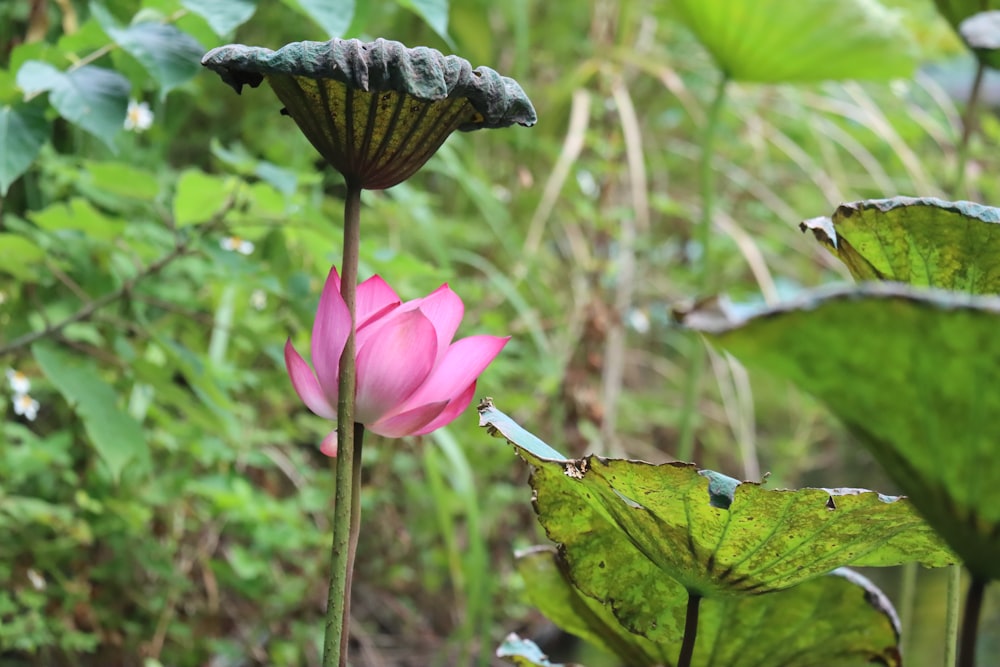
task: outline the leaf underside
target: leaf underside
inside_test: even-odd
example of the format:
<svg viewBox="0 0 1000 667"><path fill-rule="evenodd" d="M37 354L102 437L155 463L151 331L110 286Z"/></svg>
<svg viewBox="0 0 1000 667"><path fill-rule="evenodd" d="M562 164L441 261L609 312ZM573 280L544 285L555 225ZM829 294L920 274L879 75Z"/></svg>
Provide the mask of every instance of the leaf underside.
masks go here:
<svg viewBox="0 0 1000 667"><path fill-rule="evenodd" d="M902 490L962 559L973 574L988 579L1000 578L1000 470L993 464L1000 456L1000 392L994 391L1000 372L1000 298L973 296L890 283L869 283L862 286L820 290L794 303L771 309L744 321L713 322L693 312L686 322L748 365L790 380L823 401L875 456Z"/></svg>
<svg viewBox="0 0 1000 667"><path fill-rule="evenodd" d="M896 615L883 594L868 581L850 570L838 570L829 575L818 577L786 590L765 595L704 599L700 606L698 639L692 664L697 667L768 667L779 664L785 667L857 667L872 664L900 665ZM624 664L640 667L674 664L683 638L681 634L655 642L627 630L615 616L611 606L581 592L569 576L555 549L540 547L519 554L517 567L525 582L528 600L557 626L620 658ZM650 600L663 616L683 613L687 599L687 592L677 584L671 597ZM603 599L617 600L624 592L614 587L604 592Z"/></svg>

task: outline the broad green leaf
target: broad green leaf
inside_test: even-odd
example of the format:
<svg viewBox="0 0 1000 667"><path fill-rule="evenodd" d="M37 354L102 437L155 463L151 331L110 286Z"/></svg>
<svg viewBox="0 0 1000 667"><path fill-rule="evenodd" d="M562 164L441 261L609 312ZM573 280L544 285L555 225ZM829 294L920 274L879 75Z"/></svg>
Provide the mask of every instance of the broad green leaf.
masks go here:
<svg viewBox="0 0 1000 667"><path fill-rule="evenodd" d="M251 18L257 9L258 0L215 0L211 2L204 2L204 0L183 0L182 5L191 11L203 17L218 36L222 37L228 35Z"/></svg>
<svg viewBox="0 0 1000 667"><path fill-rule="evenodd" d="M593 456L575 460L541 458L515 440L510 440L533 469L531 480L536 513L549 538L562 545L573 579L590 594L607 587L606 577L631 579L632 598L615 600L620 612L634 619L629 627L642 627L639 617L651 622L648 595L659 586L672 586L674 580L694 594L709 597L780 590L846 565L889 566L910 562L939 567L956 561L931 528L920 518L908 500L857 489L768 490L756 483L739 483L687 463L658 464ZM481 424L497 429L495 422L510 419L486 403L480 406ZM611 568L611 561L630 563L628 568ZM586 588L575 572L588 572Z"/></svg>
<svg viewBox="0 0 1000 667"><path fill-rule="evenodd" d="M900 16L873 0L684 0L676 0L671 5L679 17L711 53L720 69L733 79L746 82L787 83L850 79L886 79L911 76L916 64L916 54L912 40L904 28Z"/></svg>
<svg viewBox="0 0 1000 667"><path fill-rule="evenodd" d="M36 343L31 350L40 368L81 419L89 440L115 480L119 478L126 465L134 461L144 462L149 456L144 432L140 424L119 406L119 399L112 387L103 380L94 365L47 343Z"/></svg>
<svg viewBox="0 0 1000 667"><path fill-rule="evenodd" d="M127 106L130 84L124 77L114 71L90 65L62 72L49 64L37 61L28 61L18 70L17 79L18 86L27 94L49 91L51 104L62 117L97 137L113 150L113 138L122 130Z"/></svg>
<svg viewBox="0 0 1000 667"><path fill-rule="evenodd" d="M208 221L223 208L234 192L237 186L235 178L210 175L194 168L183 171L178 181L174 201L174 221L177 226L184 226Z"/></svg>
<svg viewBox="0 0 1000 667"><path fill-rule="evenodd" d="M44 115L44 108L36 104L19 103L14 105L0 106L0 196L5 196L10 185L25 172L34 160L49 135L50 127Z"/></svg>
<svg viewBox="0 0 1000 667"><path fill-rule="evenodd" d="M163 94L191 79L200 70L200 59L205 50L199 42L173 25L159 22L140 22L122 28L111 14L99 4L91 2L90 6L91 12L111 39L141 64L158 83Z"/></svg>
<svg viewBox="0 0 1000 667"><path fill-rule="evenodd" d="M108 241L118 238L124 230L125 221L120 218L106 216L95 208L90 202L82 198L76 197L64 203L55 203L40 211L29 213L28 217L41 228L49 231L68 230L78 230L93 238Z"/></svg>
<svg viewBox="0 0 1000 667"><path fill-rule="evenodd" d="M155 175L136 167L136 165L120 162L89 160L84 163L84 171L91 181L92 186L103 191L122 197L150 201L156 198L160 190L160 185Z"/></svg>
<svg viewBox="0 0 1000 667"><path fill-rule="evenodd" d="M803 231L812 231L817 239L845 264L857 280L888 280L977 294L1000 294L1000 209L969 202L949 202L934 198L897 197L890 199L865 200L840 205L831 218L817 218L805 221L800 226Z"/></svg>
<svg viewBox="0 0 1000 667"><path fill-rule="evenodd" d="M285 195L293 195L301 177L293 171L279 166L267 161L257 159L248 152L245 147L238 143L228 147L223 146L217 139L213 138L210 147L213 154L240 174L257 176Z"/></svg>
<svg viewBox="0 0 1000 667"><path fill-rule="evenodd" d="M977 14L1000 10L1000 0L934 0L938 10L948 21L963 40L969 45L967 36L963 32L963 23L977 15ZM1000 52L993 50L973 48L970 43L970 48L983 63L994 68L1000 67Z"/></svg>
<svg viewBox="0 0 1000 667"><path fill-rule="evenodd" d="M789 379L822 400L869 449L912 502L958 554L972 573L984 578L1000 579L1000 468L992 464L1000 454L1000 392L994 391L1000 372L1000 299L918 288L894 283L870 283L856 287L818 290L796 302L771 309L744 321L729 321L692 312L686 324L704 332L710 340L734 354L747 365Z"/></svg>
<svg viewBox="0 0 1000 667"><path fill-rule="evenodd" d="M524 639L512 632L498 648L496 652L497 657L503 658L508 662L519 667L575 667L572 665L553 664L536 644L530 640Z"/></svg>
<svg viewBox="0 0 1000 667"><path fill-rule="evenodd" d="M398 0L399 6L409 9L419 16L443 39L450 44L451 40L448 29L449 21L449 0Z"/></svg>
<svg viewBox="0 0 1000 667"><path fill-rule="evenodd" d="M782 591L767 594L703 600L700 605L698 635L692 663L696 667L858 667L871 664L900 665L897 620L890 602L872 583L851 570L841 569ZM620 658L623 663L635 667L675 664L683 637L682 629L671 639L654 642L621 626L610 605L599 600L618 600L629 592L612 587L596 596L584 594L572 581L553 548L536 548L518 555L517 568L525 582L527 599L560 628ZM670 597L650 599L650 608L664 617L684 612L688 593L676 583Z"/></svg>
<svg viewBox="0 0 1000 667"><path fill-rule="evenodd" d="M344 35L347 29L351 24L355 9L355 0L336 0L332 2L328 0L285 0L290 4L300 10L317 24L332 38L338 38Z"/></svg>
<svg viewBox="0 0 1000 667"><path fill-rule="evenodd" d="M0 274L7 273L25 281L30 281L36 279L38 275L38 270L45 255L45 251L28 238L12 233L0 233Z"/></svg>

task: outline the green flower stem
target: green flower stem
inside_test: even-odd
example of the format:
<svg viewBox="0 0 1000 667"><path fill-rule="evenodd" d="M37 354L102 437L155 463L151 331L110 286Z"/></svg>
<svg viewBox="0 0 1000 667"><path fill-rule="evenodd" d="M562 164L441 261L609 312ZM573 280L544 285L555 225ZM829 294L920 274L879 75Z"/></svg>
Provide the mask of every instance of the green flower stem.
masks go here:
<svg viewBox="0 0 1000 667"><path fill-rule="evenodd" d="M975 118L985 71L985 66L980 59L962 120L962 134L958 147L956 180L953 192L956 199L960 199L964 197L963 193L969 147L975 123Z"/></svg>
<svg viewBox="0 0 1000 667"><path fill-rule="evenodd" d="M902 575L898 609L900 620L900 628L901 646L903 655L909 655L909 648L912 644L911 638L916 610L916 595L919 564L915 562L903 564L901 571Z"/></svg>
<svg viewBox="0 0 1000 667"><path fill-rule="evenodd" d="M700 606L701 596L689 592L686 613L684 634L681 648L676 667L690 667L692 660L697 635L699 611Z"/></svg>
<svg viewBox="0 0 1000 667"><path fill-rule="evenodd" d="M987 580L973 576L966 596L964 613L962 623L960 644L957 663L958 667L975 667L975 657L978 626Z"/></svg>
<svg viewBox="0 0 1000 667"><path fill-rule="evenodd" d="M961 591L962 565L955 563L948 568L946 612L945 647L945 667L951 667L956 664L959 627L959 610L961 606Z"/></svg>
<svg viewBox="0 0 1000 667"><path fill-rule="evenodd" d="M712 271L710 245L711 245L715 182L712 167L713 149L729 79L728 74L723 73L717 84L703 131L699 170L700 176L701 216L697 231L697 237L701 253L696 279L697 296L704 297L708 290ZM676 458L682 461L691 461L694 453L694 440L699 389L705 365L705 351L700 337L692 335L689 351L691 366L686 379Z"/></svg>
<svg viewBox="0 0 1000 667"><path fill-rule="evenodd" d="M360 486L361 446L363 427L355 428L354 413L354 400L356 381L355 338L354 325L360 240L360 219L361 187L348 180L345 205L343 255L341 270L341 294L346 304L352 324L340 361L339 369L337 434L336 481L331 569L322 667L347 667L349 634L351 581L360 515L358 492Z"/></svg>

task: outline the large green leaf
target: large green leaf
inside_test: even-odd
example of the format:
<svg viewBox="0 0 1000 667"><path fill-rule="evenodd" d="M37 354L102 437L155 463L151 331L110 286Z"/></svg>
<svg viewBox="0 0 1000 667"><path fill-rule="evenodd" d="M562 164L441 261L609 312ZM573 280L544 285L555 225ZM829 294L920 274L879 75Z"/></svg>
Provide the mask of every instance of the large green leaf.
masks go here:
<svg viewBox="0 0 1000 667"><path fill-rule="evenodd" d="M178 180L173 206L174 210L174 221L177 226L185 226L208 221L224 207L228 199L233 196L237 186L237 180L230 176L218 176L207 174L197 169L191 168L182 172Z"/></svg>
<svg viewBox="0 0 1000 667"><path fill-rule="evenodd" d="M159 22L140 22L124 27L120 26L111 13L96 3L90 3L91 12L109 37L141 64L158 83L163 94L191 79L200 70L200 59L205 49L195 38L173 25Z"/></svg>
<svg viewBox="0 0 1000 667"><path fill-rule="evenodd" d="M229 35L238 27L250 19L256 11L258 0L214 0L210 3L203 0L182 0L182 5L191 11L205 18L212 30L220 37Z"/></svg>
<svg viewBox="0 0 1000 667"><path fill-rule="evenodd" d="M976 294L1000 294L1000 209L964 201L950 202L934 198L897 197L854 202L840 205L831 218L817 218L805 221L800 226L803 231L812 231L818 240L843 262L857 280L892 280L920 286L937 287Z"/></svg>
<svg viewBox="0 0 1000 667"><path fill-rule="evenodd" d="M23 236L12 233L0 233L0 275L6 273L14 276L24 281L29 281L37 279L41 269L44 267L43 260L46 252L33 241Z"/></svg>
<svg viewBox="0 0 1000 667"><path fill-rule="evenodd" d="M130 84L123 76L111 70L89 65L63 72L49 64L38 61L27 61L18 69L17 84L27 95L49 91L51 104L61 116L102 140L110 148L114 149L113 139L122 129L126 113Z"/></svg>
<svg viewBox="0 0 1000 667"><path fill-rule="evenodd" d="M847 79L885 79L911 76L915 66L915 49L897 14L873 0L676 0L671 4L680 18L711 53L722 70L735 80L754 82L810 82Z"/></svg>
<svg viewBox="0 0 1000 667"><path fill-rule="evenodd" d="M333 3L328 0L284 0L287 4L298 9L308 16L332 38L342 37L352 22L355 9L355 0L337 0Z"/></svg>
<svg viewBox="0 0 1000 667"><path fill-rule="evenodd" d="M51 345L44 343L37 343L31 347L35 359L46 376L72 406L83 422L89 440L116 480L129 462L136 461L145 464L149 458L145 435L140 424L119 406L119 399L112 387L103 380L94 366Z"/></svg>
<svg viewBox="0 0 1000 667"><path fill-rule="evenodd" d="M49 135L49 124L44 115L44 107L36 104L20 103L13 105L0 106L0 196L5 196L10 185L25 172L34 160Z"/></svg>
<svg viewBox="0 0 1000 667"><path fill-rule="evenodd" d="M589 595L599 596L613 587L623 595L613 601L617 616L630 629L655 640L674 635L683 627L684 613L664 614L649 601L670 596L677 583L693 594L711 597L782 590L845 565L885 566L917 561L930 566L943 566L956 560L907 500L856 489L767 490L757 483L742 483L686 463L653 464L592 456L577 460L540 458L519 444L519 434L506 428L510 420L486 401L480 407L480 422L518 447L518 454L534 468L531 479L536 513L549 538L560 544L575 582Z"/></svg>
<svg viewBox="0 0 1000 667"><path fill-rule="evenodd" d="M92 238L107 241L112 241L120 237L125 228L125 221L121 218L104 215L87 200L80 197L72 197L68 201L54 203L40 211L29 213L28 218L41 228L49 231L72 230L80 231Z"/></svg>
<svg viewBox="0 0 1000 667"><path fill-rule="evenodd" d="M1000 456L1000 392L996 391L1000 368L1000 299L918 288L894 283L869 283L862 286L821 290L743 321L691 313L686 322L747 364L790 379L825 403L871 451L913 503L959 555L972 573L984 578L1000 579L1000 468L995 464Z"/></svg>
<svg viewBox="0 0 1000 667"><path fill-rule="evenodd" d="M900 665L896 616L887 598L870 582L853 571L841 569L782 591L764 595L706 599L700 605L698 635L693 661L694 667L861 667L872 664ZM684 637L679 634L670 641L654 642L621 626L610 605L582 592L568 575L557 554L552 548L534 548L519 555L517 567L525 582L527 599L557 626L616 656L631 667L650 667L675 663ZM649 601L664 614L683 613L687 600L687 592L677 583L671 597ZM625 592L613 587L597 597L617 601Z"/></svg>
<svg viewBox="0 0 1000 667"><path fill-rule="evenodd" d="M399 5L412 11L419 16L446 42L451 43L448 27L449 23L449 0L398 0Z"/></svg>

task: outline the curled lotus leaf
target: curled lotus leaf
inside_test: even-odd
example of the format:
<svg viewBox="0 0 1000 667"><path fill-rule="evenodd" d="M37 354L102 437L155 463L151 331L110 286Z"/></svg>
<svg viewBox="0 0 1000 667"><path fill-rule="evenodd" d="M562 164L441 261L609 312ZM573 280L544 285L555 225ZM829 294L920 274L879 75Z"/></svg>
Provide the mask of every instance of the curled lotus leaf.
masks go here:
<svg viewBox="0 0 1000 667"><path fill-rule="evenodd" d="M983 38L992 32L990 15L1000 10L1000 0L935 0L935 4L940 14L944 16L961 38L983 64L995 68L1000 66L1000 52L994 47L984 43Z"/></svg>
<svg viewBox="0 0 1000 667"><path fill-rule="evenodd" d="M852 202L840 205L831 218L821 217L803 221L800 226L803 232L811 231L819 242L846 265L855 279L905 282L916 286L942 288L974 294L1000 294L1000 209L966 201L951 202L935 198L896 197Z"/></svg>
<svg viewBox="0 0 1000 667"><path fill-rule="evenodd" d="M227 45L212 50L203 57L202 64L220 75L223 81L241 93L243 85L258 86L266 79L295 122L320 154L351 183L369 189L383 189L401 182L418 170L452 132L535 124L537 117L531 102L517 82L486 67L473 68L467 60L425 47L409 48L398 42L381 39L371 42L334 39L327 42L296 42L275 50L241 45Z"/></svg>

